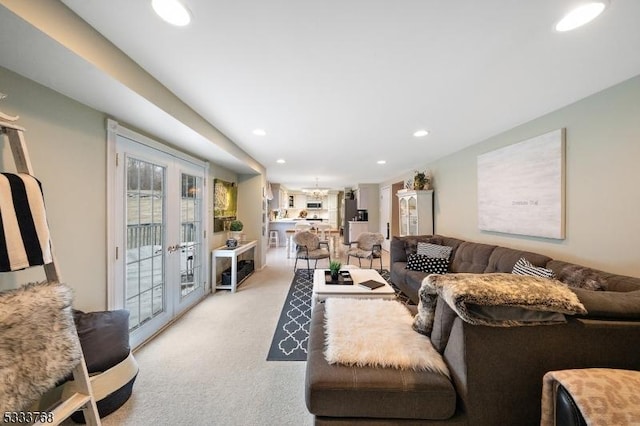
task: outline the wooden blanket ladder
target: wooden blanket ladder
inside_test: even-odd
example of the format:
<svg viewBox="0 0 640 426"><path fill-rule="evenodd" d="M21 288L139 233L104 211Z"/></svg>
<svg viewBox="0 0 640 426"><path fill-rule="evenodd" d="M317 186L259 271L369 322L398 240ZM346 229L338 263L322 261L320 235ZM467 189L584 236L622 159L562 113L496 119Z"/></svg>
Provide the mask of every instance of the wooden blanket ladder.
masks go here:
<svg viewBox="0 0 640 426"><path fill-rule="evenodd" d="M79 364L72 371L75 384L76 392L65 399L60 401L51 410L53 414L53 423L48 421L37 421L33 424L52 425L60 424L78 410L82 410L87 426L100 426L101 422L83 354L81 358ZM33 170L26 146L24 135L24 128L17 126L14 122L17 118L0 113L0 119L5 120L0 122L0 133L7 136L14 159L15 165L18 173L24 173L34 176ZM51 263L43 265L48 282L60 282L60 275L54 255Z"/></svg>

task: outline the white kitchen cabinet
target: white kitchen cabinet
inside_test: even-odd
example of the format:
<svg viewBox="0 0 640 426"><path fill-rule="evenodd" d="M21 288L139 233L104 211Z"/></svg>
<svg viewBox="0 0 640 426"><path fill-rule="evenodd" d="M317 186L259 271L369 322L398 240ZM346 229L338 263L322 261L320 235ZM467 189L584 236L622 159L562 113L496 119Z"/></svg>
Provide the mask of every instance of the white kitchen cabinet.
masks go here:
<svg viewBox="0 0 640 426"><path fill-rule="evenodd" d="M325 207L329 210L337 210L338 206L338 194L336 193L329 193L327 197L327 207Z"/></svg>
<svg viewBox="0 0 640 426"><path fill-rule="evenodd" d="M415 235L433 235L433 190L399 190L397 194L399 201L399 224L400 236Z"/></svg>
<svg viewBox="0 0 640 426"><path fill-rule="evenodd" d="M271 189L273 197L269 202L269 210L284 210L289 208L288 201L288 196L286 188L276 183L271 183Z"/></svg>
<svg viewBox="0 0 640 426"><path fill-rule="evenodd" d="M379 186L376 184L359 184L355 191L356 195L357 205L357 209L364 209L369 211L378 209L378 202Z"/></svg>
<svg viewBox="0 0 640 426"><path fill-rule="evenodd" d="M327 209L328 217L331 227L335 229L338 228L338 193L329 193L324 202L323 208Z"/></svg>
<svg viewBox="0 0 640 426"><path fill-rule="evenodd" d="M294 194L294 208L299 209L306 209L307 197L305 194Z"/></svg>
<svg viewBox="0 0 640 426"><path fill-rule="evenodd" d="M283 204L282 193L283 192L280 184L271 184L271 188L273 197L269 202L269 210L277 210L282 208L286 208L286 204Z"/></svg>

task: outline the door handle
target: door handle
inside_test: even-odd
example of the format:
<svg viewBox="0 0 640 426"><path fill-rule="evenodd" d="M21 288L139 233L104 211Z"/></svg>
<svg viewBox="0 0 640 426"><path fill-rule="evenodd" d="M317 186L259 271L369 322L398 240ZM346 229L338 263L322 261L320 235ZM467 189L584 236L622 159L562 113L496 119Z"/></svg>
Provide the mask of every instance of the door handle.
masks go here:
<svg viewBox="0 0 640 426"><path fill-rule="evenodd" d="M390 225L388 221L386 224L386 239L389 240L390 236Z"/></svg>

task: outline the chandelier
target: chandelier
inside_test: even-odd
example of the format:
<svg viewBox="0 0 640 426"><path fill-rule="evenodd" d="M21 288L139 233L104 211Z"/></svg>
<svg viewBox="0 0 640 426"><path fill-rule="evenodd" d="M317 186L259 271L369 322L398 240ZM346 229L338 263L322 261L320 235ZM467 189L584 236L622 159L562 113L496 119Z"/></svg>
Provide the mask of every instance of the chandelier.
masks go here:
<svg viewBox="0 0 640 426"><path fill-rule="evenodd" d="M319 187L318 182L318 178L316 178L316 183L315 187L307 188L302 188L302 192L306 193L308 198L317 199L317 200L321 199L328 194L329 188L323 188Z"/></svg>

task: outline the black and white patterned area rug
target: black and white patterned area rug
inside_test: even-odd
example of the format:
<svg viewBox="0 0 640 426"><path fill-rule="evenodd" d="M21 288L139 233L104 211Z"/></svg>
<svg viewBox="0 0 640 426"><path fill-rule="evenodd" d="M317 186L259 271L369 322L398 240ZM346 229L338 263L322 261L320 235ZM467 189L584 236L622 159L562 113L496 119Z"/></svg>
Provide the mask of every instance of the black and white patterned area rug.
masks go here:
<svg viewBox="0 0 640 426"><path fill-rule="evenodd" d="M309 275L307 270L296 271L280 316L267 358L268 361L305 361L307 357L308 332L311 314L311 302L313 282L313 269ZM391 283L396 291L396 295L400 301L406 304L408 299ZM388 283L390 275L388 270L383 270L379 273Z"/></svg>

